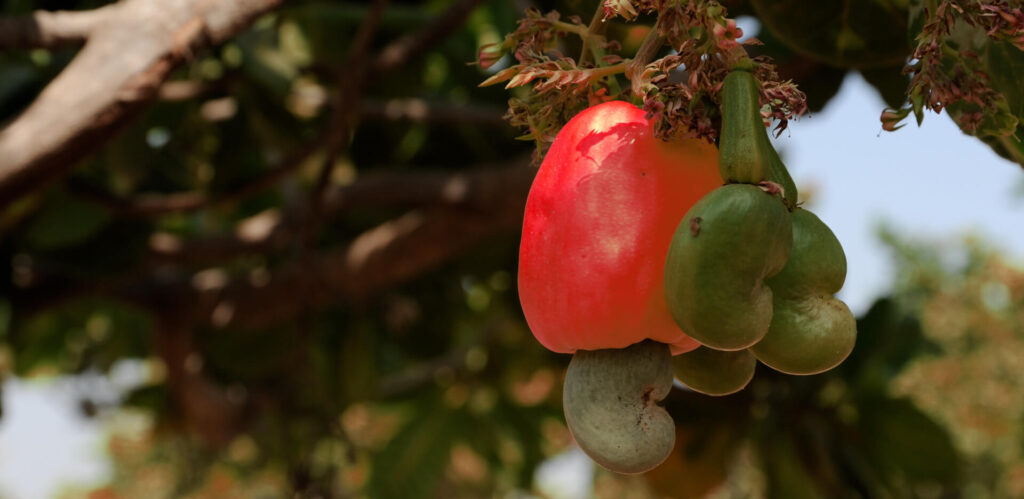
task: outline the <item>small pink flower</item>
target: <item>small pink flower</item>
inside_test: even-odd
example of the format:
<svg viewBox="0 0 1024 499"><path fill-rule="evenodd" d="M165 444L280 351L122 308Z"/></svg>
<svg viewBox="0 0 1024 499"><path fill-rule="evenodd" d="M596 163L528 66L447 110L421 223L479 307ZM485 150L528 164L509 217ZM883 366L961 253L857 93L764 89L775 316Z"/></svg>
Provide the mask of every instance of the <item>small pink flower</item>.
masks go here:
<svg viewBox="0 0 1024 499"><path fill-rule="evenodd" d="M738 45L737 40L743 36L743 30L736 25L735 19L727 19L725 27L717 23L713 29L713 34L717 41L717 45L722 49L728 49Z"/></svg>

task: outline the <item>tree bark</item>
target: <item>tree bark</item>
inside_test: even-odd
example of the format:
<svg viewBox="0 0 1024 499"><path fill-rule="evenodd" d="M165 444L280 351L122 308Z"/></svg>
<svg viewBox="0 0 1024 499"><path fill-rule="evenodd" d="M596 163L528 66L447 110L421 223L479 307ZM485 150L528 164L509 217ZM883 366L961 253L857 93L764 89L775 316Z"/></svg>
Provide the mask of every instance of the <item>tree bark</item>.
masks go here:
<svg viewBox="0 0 1024 499"><path fill-rule="evenodd" d="M100 18L95 19L85 46L64 71L54 79L22 114L0 132L0 207L62 175L84 157L97 149L158 96L158 91L172 70L202 49L224 42L245 28L259 16L278 6L282 0L126 0L92 13Z"/></svg>

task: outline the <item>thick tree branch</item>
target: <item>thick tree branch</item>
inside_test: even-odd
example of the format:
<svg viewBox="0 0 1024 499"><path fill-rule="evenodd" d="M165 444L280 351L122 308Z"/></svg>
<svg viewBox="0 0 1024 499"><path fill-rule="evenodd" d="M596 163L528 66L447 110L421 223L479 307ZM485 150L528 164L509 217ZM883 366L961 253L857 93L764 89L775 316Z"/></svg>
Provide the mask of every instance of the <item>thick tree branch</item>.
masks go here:
<svg viewBox="0 0 1024 499"><path fill-rule="evenodd" d="M416 207L444 208L474 212L488 212L492 201L518 196L524 199L536 170L528 167L530 160L524 157L496 167L484 167L464 172L419 171L415 172L386 171L371 173L349 185L329 188L324 198L323 213L327 218L355 210L371 208L412 209ZM190 240L182 240L171 236L157 235L150 242L150 259L155 262L188 265L213 265L238 256L262 254L282 249L292 241L295 222L270 212L258 215L240 225L234 234Z"/></svg>
<svg viewBox="0 0 1024 499"><path fill-rule="evenodd" d="M413 211L362 234L347 247L317 256L311 265L288 265L257 282L239 280L223 288L202 293L196 301L198 319L217 327L235 326L246 328L265 327L292 319L306 311L334 303L358 301L423 274L456 257L480 242L503 233L514 234L521 224L521 205L515 207L507 206L500 212L475 212L446 208ZM306 300L295 300L298 295Z"/></svg>
<svg viewBox="0 0 1024 499"><path fill-rule="evenodd" d="M73 191L85 198L109 209L122 216L133 217L150 217L170 212L199 210L216 203L236 201L266 189L289 174L316 150L327 146L328 159L336 156L343 140L347 139L352 114L360 112L381 116L379 106L361 107L357 104L358 89L364 81L396 68L461 25L466 16L479 4L480 0L461 0L432 23L412 35L398 39L385 47L377 56L370 59L363 53L372 36L374 23L369 24L360 30L350 58L355 68L355 75L347 74L341 81L341 95L330 125L319 135L290 156L277 167L267 171L264 175L236 190L220 195L215 200L205 193L184 193L169 195L142 195L133 199L121 199L81 184L72 184ZM500 114L477 110L447 110L436 107L430 108L412 101L391 101L384 111L390 117L403 119L452 121L470 118L483 122L502 124ZM45 178L37 180L26 167L19 176L17 171L5 172L4 162L0 157L0 206L6 201L7 184L14 184L12 197L18 196ZM156 91L161 96L184 94L186 98L195 94L194 88L184 92L165 82ZM75 158L68 158L68 163L92 151L93 143L84 143L82 148L68 148ZM312 198L317 204L324 194L327 184L323 175ZM379 16L386 2L375 3L371 20ZM0 155L3 154L5 131L0 130ZM54 169L53 175L60 174L70 166ZM18 190L19 183L26 182L32 185ZM324 175L330 174L330 168L325 166ZM38 173L46 173L42 167L37 167ZM119 121L129 117L126 113Z"/></svg>
<svg viewBox="0 0 1024 499"><path fill-rule="evenodd" d="M482 241L503 234L513 235L519 230L527 192L537 170L528 167L529 157L501 167L481 168L468 172L403 174L393 173L370 176L350 186L333 188L325 199L325 216L368 206L419 206L406 214L361 234L348 245L312 257L310 262L293 262L274 269L232 279L226 272L214 268L196 275L182 272L181 266L221 264L230 258L280 249L292 242L287 223L268 211L241 225L235 234L192 240L179 240L168 235L156 235L151 241L152 266L115 277L83 279L55 269L50 271L28 261L20 272L28 276L11 299L20 313L31 314L85 294L111 297L162 310L171 308L204 324L254 327L290 319L311 307L362 299L416 277L456 257Z"/></svg>
<svg viewBox="0 0 1024 499"><path fill-rule="evenodd" d="M119 127L157 97L159 89L173 69L205 47L221 43L245 28L258 16L278 6L282 0L126 0L112 7L93 29L87 44L69 65L18 118L0 132L0 207L67 171L81 158L95 150L117 131Z"/></svg>
<svg viewBox="0 0 1024 499"><path fill-rule="evenodd" d="M161 309L172 308L197 321L216 325L260 326L294 317L310 307L361 299L419 275L447 261L481 241L499 234L513 234L519 229L525 196L535 171L518 160L515 167L464 172L405 175L371 173L351 186L325 186L322 209L325 217L360 206L381 205L417 207L405 215L362 234L346 246L310 256L309 260L281 265L259 275L235 279L216 267L198 275L183 272L182 265L215 265L240 254L278 250L293 243L294 224L279 213L262 214L254 232L241 225L236 233L192 242L157 235L151 243L152 255L163 261L109 280L105 285L86 284L71 276L49 280L67 289L87 289L91 292ZM123 121L157 96L170 68L204 45L215 43L242 26L211 15L183 19L165 12L155 21L143 0L125 0L118 8L144 13L147 20L127 24L147 25L146 50L132 48L130 53L147 55L111 69L94 58L111 51L113 41L125 42L124 38L93 38L75 61L11 127L0 132L0 205L70 167L57 159L76 159L96 146L91 144L66 145L91 138L104 139ZM144 71L112 85L121 93L115 100L89 107L84 114L104 119L98 124L85 124L76 116L72 125L50 124L69 137L45 143L41 153L20 158L3 156L6 146L27 140L26 130L51 117L53 110L43 107L82 95L102 97L109 80L92 89L69 91L67 86L92 65L120 75L142 67ZM394 68L459 25L480 0L460 0L449 12L413 36L401 39L369 62L373 75ZM225 196L228 200L265 188L289 173L303 158L338 139L336 126L328 126L319 136L257 182ZM141 204L143 213L200 208L215 201L204 196L184 195ZM231 5L249 5L252 16L274 6L279 0L250 0ZM22 296L46 297L45 284L18 292ZM140 208L131 199L124 212ZM121 16L110 28L126 23ZM225 17L250 21L251 17ZM155 4L169 0L145 0ZM62 296L73 298L73 291Z"/></svg>
<svg viewBox="0 0 1024 499"><path fill-rule="evenodd" d="M115 4L88 11L38 11L26 16L0 19L0 49L22 49L43 48L52 49L83 44L100 24L113 14L118 6Z"/></svg>

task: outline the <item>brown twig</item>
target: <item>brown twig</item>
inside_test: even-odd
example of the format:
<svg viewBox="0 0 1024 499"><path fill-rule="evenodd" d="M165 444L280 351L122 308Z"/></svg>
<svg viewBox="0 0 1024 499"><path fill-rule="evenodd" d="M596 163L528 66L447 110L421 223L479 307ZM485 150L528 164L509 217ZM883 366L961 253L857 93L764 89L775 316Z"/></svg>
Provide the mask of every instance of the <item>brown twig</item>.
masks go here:
<svg viewBox="0 0 1024 499"><path fill-rule="evenodd" d="M338 101L331 118L330 126L334 131L324 151L324 159L312 194L309 198L309 219L303 228L304 232L302 239L304 248L308 247L319 223L321 216L323 195L330 182L334 170L336 158L347 149L353 116L357 110L359 97L366 82L369 66L369 48L384 10L388 4L388 0L374 0L366 18L357 32L345 64L347 71L340 71L341 76L338 80Z"/></svg>
<svg viewBox="0 0 1024 499"><path fill-rule="evenodd" d="M465 124L504 127L508 126L503 117L504 110L497 108L461 105L454 105L447 103L430 102L416 98L381 101L365 99L359 103L359 114L361 118L381 120L400 120L418 123L445 124Z"/></svg>
<svg viewBox="0 0 1024 499"><path fill-rule="evenodd" d="M581 54L579 58L579 65L583 65L587 63L592 54L589 45L593 42L592 38L602 35L607 28L607 24L604 20L604 2L599 2L594 14L588 27L586 33L582 38Z"/></svg>
<svg viewBox="0 0 1024 499"><path fill-rule="evenodd" d="M652 60L664 43L664 38L656 28L652 28L647 34L633 59L628 63L625 74L631 82L631 90L634 96L644 98L643 80L639 77L644 71L646 67Z"/></svg>
<svg viewBox="0 0 1024 499"><path fill-rule="evenodd" d="M188 321L172 313L164 312L157 315L154 338L155 348L167 369L167 384L172 398L186 427L199 435L207 446L217 449L226 446L236 434L243 407L242 400L232 400L224 390L203 374L203 358L199 355L191 325Z"/></svg>
<svg viewBox="0 0 1024 499"><path fill-rule="evenodd" d="M461 26L468 15L480 4L483 0L458 0L446 13L421 29L392 42L383 49L372 64L370 78L375 78L379 75L396 69L434 45L454 30Z"/></svg>

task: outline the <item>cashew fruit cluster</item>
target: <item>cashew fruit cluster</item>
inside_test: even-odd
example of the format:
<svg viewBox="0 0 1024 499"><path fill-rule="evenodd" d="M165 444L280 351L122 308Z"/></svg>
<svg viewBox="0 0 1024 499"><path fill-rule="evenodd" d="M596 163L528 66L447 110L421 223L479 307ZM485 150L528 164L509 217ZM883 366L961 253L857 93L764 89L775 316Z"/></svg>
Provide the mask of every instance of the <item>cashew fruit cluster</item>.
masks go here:
<svg viewBox="0 0 1024 499"><path fill-rule="evenodd" d="M756 360L781 372L799 375L817 374L837 366L851 353L856 337L856 323L848 307L834 296L845 280L846 260L841 245L830 229L814 214L798 206L795 185L769 140L760 116L757 83L749 60L736 65L724 81L721 98L723 124L720 139L719 171L726 184L705 196L686 213L675 231L665 264L665 296L671 314L682 329L703 346L673 358L676 377L692 390L711 395L726 395L743 389L753 377Z"/></svg>
<svg viewBox="0 0 1024 499"><path fill-rule="evenodd" d="M675 443L675 427L669 414L657 404L670 393L674 377L695 391L721 396L740 390L751 381L758 361L789 374L812 374L835 366L850 353L856 333L850 310L833 296L845 279L846 261L837 239L817 217L796 205L796 187L769 141L759 112L758 89L748 60L727 75L722 92L723 122L719 149L696 139L662 142L654 137L652 125L635 105L616 101L591 107L573 118L558 134L538 171L527 200L519 257L518 290L525 318L536 339L551 351L573 354L564 382L563 401L566 422L577 443L595 462L618 473L643 473L667 459Z"/></svg>
<svg viewBox="0 0 1024 499"><path fill-rule="evenodd" d="M716 147L699 140L659 141L642 110L626 102L614 101L591 107L574 117L558 134L539 169L527 199L519 258L518 289L525 320L539 342L552 351L575 354L566 373L562 402L568 427L582 450L607 469L622 473L639 473L655 467L669 455L675 442L674 426L669 415L656 404L669 393L673 382L672 355L692 350L699 345L674 322L665 300L663 266L673 232L680 218L697 200L721 185Z"/></svg>

